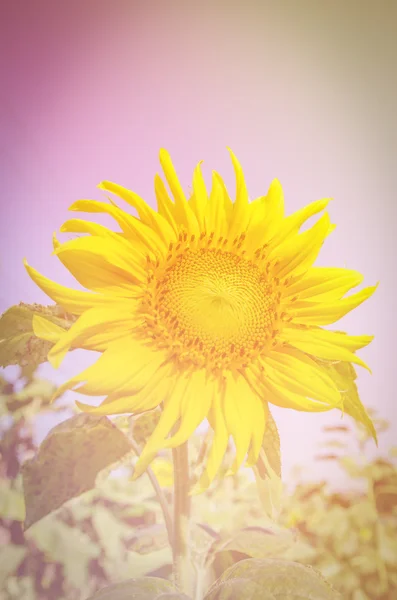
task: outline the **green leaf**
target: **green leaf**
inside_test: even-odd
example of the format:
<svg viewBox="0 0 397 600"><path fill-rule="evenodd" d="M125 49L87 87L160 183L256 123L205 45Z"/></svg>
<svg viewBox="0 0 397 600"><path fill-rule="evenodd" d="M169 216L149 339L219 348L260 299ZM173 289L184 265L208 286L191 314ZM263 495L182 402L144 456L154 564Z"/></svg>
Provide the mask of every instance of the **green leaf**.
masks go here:
<svg viewBox="0 0 397 600"><path fill-rule="evenodd" d="M216 542L213 547L212 552L235 551L246 555L252 558L258 558L277 557L282 555L294 542L294 535L288 530L280 530L278 531L266 528L258 527L249 527L237 531L227 540L221 540Z"/></svg>
<svg viewBox="0 0 397 600"><path fill-rule="evenodd" d="M34 335L32 322L34 314L38 314L67 331L77 317L67 314L58 305L46 306L35 304L30 305L21 303L10 308L0 317L0 367L4 367L12 365L19 365L23 367L30 367L34 368L47 360L47 355L53 343L38 338Z"/></svg>
<svg viewBox="0 0 397 600"><path fill-rule="evenodd" d="M280 439L277 427L274 419L270 411L269 411L262 447L267 460L265 461L262 453L256 466L258 470L259 474L262 479L265 479L270 476L269 467L265 465L268 463L271 469L277 476L281 478L281 462Z"/></svg>
<svg viewBox="0 0 397 600"><path fill-rule="evenodd" d="M187 600L187 596L177 593L172 583L164 579L153 577L146 577L138 579L132 579L108 586L102 589L87 600L183 600Z"/></svg>
<svg viewBox="0 0 397 600"><path fill-rule="evenodd" d="M40 519L58 508L67 501L95 487L97 476L105 469L109 469L132 452L128 438L107 418L94 415L78 414L53 428L42 443L35 458L26 462L22 468L26 510L25 529Z"/></svg>
<svg viewBox="0 0 397 600"><path fill-rule="evenodd" d="M341 393L343 401L343 412L354 418L357 422L362 424L373 438L377 444L377 434L372 420L360 399L355 381L358 378L355 369L351 363L342 361L334 363L335 362L318 361L327 372L336 384Z"/></svg>
<svg viewBox="0 0 397 600"><path fill-rule="evenodd" d="M7 546L0 549L0 586L4 587L3 585L8 576L16 570L24 558L27 552L27 547L12 544L8 544Z"/></svg>
<svg viewBox="0 0 397 600"><path fill-rule="evenodd" d="M214 583L205 597L205 600L318 600L336 600L342 597L328 584L320 574L313 569L295 562L278 559L268 559L264 560L252 559L246 559L232 566Z"/></svg>

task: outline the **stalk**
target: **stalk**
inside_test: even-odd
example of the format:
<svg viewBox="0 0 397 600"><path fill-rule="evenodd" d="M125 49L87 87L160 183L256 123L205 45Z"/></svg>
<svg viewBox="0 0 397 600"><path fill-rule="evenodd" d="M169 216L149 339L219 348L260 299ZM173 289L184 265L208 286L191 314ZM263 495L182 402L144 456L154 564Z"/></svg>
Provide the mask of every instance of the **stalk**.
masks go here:
<svg viewBox="0 0 397 600"><path fill-rule="evenodd" d="M190 507L189 484L188 448L187 442L173 450L174 476L174 520L173 551L174 573L175 586L181 592L190 596L192 591L193 583L190 552L188 540L189 532Z"/></svg>

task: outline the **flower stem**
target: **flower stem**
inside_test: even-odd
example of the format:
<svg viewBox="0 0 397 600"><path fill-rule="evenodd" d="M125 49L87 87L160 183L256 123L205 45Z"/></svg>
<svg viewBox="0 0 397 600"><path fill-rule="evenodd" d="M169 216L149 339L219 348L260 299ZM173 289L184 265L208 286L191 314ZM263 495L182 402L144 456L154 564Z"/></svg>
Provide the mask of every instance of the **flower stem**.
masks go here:
<svg viewBox="0 0 397 600"><path fill-rule="evenodd" d="M187 442L173 450L174 476L174 528L173 551L174 572L175 586L181 592L190 596L193 582L192 577L190 555L190 551L188 542L190 511L189 480L188 449Z"/></svg>
<svg viewBox="0 0 397 600"><path fill-rule="evenodd" d="M173 545L173 528L172 519L169 510L168 504L165 496L163 491L160 486L154 473L149 466L146 471L155 493L159 502L163 515L167 532L168 539L172 548ZM139 447L130 435L130 441L133 449L135 453L139 458L140 455L140 451Z"/></svg>

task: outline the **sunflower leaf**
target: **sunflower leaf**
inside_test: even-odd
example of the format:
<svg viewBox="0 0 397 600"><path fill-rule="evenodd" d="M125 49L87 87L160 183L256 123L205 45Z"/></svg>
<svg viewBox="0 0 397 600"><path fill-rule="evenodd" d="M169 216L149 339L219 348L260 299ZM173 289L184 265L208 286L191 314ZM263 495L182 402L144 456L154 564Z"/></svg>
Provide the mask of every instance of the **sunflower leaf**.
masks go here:
<svg viewBox="0 0 397 600"><path fill-rule="evenodd" d="M262 447L258 461L253 469L255 476L260 500L267 516L273 521L277 518L281 509L282 484L281 477L281 462L280 439L277 427L273 417L269 411Z"/></svg>
<svg viewBox="0 0 397 600"><path fill-rule="evenodd" d="M255 527L242 528L236 531L227 539L216 540L211 552L217 553L227 551L231 551L240 553L252 558L264 558L282 556L285 551L294 543L294 535L288 530L281 530L277 531L272 528Z"/></svg>
<svg viewBox="0 0 397 600"><path fill-rule="evenodd" d="M273 600L277 598L316 600L335 600L340 599L340 595L326 582L320 574L310 567L295 562L279 559L248 559L239 562L228 569L222 575L211 587L204 600L241 600Z"/></svg>
<svg viewBox="0 0 397 600"><path fill-rule="evenodd" d="M141 600L189 600L186 595L176 592L174 587L170 581L156 577L144 577L137 579L132 579L111 585L102 589L89 598L89 600L131 600L134 598Z"/></svg>
<svg viewBox="0 0 397 600"><path fill-rule="evenodd" d="M131 452L131 446L125 435L106 417L78 414L56 426L48 434L42 443L35 458L25 462L22 469L26 510L25 529L58 508L67 501L95 487L97 477L115 464L129 456Z"/></svg>
<svg viewBox="0 0 397 600"><path fill-rule="evenodd" d="M10 365L19 365L22 367L29 367L33 369L47 360L47 355L52 343L36 337L33 331L33 316L37 314L66 330L71 326L76 317L65 313L58 305L44 306L37 304L21 304L13 306L3 313L0 318L0 367L6 367Z"/></svg>
<svg viewBox="0 0 397 600"><path fill-rule="evenodd" d="M260 476L264 479L270 476L269 469L265 463L268 462L273 472L279 477L281 477L281 463L280 438L276 423L270 411L269 411L262 447L268 461L263 461L263 452L261 455L256 466L257 466Z"/></svg>
<svg viewBox="0 0 397 600"><path fill-rule="evenodd" d="M342 361L335 363L332 362L328 363L322 361L321 366L327 369L330 376L336 384L341 392L343 401L343 412L354 418L357 422L362 424L378 445L376 429L372 420L360 399L357 387L355 381L357 377L355 369L351 363Z"/></svg>

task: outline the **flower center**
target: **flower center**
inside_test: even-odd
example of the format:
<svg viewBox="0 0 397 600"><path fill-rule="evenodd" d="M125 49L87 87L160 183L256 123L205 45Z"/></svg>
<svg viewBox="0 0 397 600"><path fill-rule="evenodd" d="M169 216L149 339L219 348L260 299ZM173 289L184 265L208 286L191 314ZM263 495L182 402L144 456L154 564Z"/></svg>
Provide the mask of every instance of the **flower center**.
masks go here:
<svg viewBox="0 0 397 600"><path fill-rule="evenodd" d="M257 264L232 251L206 247L193 248L186 246L163 265L159 265L154 271L148 291L144 312L147 329L155 342L164 347L169 347L181 362L211 368L240 368L245 366L274 342L276 324L279 319L277 312L279 301L276 284Z"/></svg>

